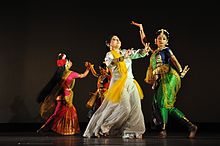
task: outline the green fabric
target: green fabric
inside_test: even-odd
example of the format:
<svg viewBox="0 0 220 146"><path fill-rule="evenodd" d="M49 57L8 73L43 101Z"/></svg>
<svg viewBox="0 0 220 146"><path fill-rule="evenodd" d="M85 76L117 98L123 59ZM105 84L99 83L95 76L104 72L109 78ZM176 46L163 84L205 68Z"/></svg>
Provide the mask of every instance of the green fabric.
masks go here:
<svg viewBox="0 0 220 146"><path fill-rule="evenodd" d="M170 66L170 69L168 73L161 74L159 75L160 77L158 88L156 89L154 97L158 104L159 108L160 108L164 107L169 108L173 107L176 100L176 96L181 86L181 80L179 74L168 64L166 64ZM156 56L158 52L154 52L156 53L153 53L150 60L152 65L153 70L156 69Z"/></svg>
<svg viewBox="0 0 220 146"><path fill-rule="evenodd" d="M168 120L168 114L169 114L174 117L178 119L182 119L185 115L178 109L174 107L172 108L161 108L161 113L163 124L167 124Z"/></svg>
<svg viewBox="0 0 220 146"><path fill-rule="evenodd" d="M179 90L181 85L181 81L179 76L178 76L176 71L174 69L170 68L170 71L168 73L164 74L161 75L161 80L160 78L159 86L157 90L155 95L157 100L159 104L159 107L164 107L169 108L173 107L176 100L176 96Z"/></svg>
<svg viewBox="0 0 220 146"><path fill-rule="evenodd" d="M150 60L152 67L153 71L156 67L156 55L157 53L156 52L152 54Z"/></svg>
<svg viewBox="0 0 220 146"><path fill-rule="evenodd" d="M165 73L159 74L160 79L158 79L158 85L156 89L155 88L155 93L153 99L158 106L159 109L161 114L162 119L162 123L165 124L168 122L168 116L169 114L175 117L176 118L180 119L184 117L184 115L181 111L174 107L174 104L176 100L176 96L181 86L181 80L179 75L169 64L165 64L169 66L169 71ZM156 56L158 52L159 51L155 51L152 55L150 59L150 61L153 70L157 68L156 60Z"/></svg>
<svg viewBox="0 0 220 146"><path fill-rule="evenodd" d="M136 52L131 55L131 59L137 59L145 57L147 54L148 53L141 53L139 52L143 50L141 48L140 51L134 51Z"/></svg>

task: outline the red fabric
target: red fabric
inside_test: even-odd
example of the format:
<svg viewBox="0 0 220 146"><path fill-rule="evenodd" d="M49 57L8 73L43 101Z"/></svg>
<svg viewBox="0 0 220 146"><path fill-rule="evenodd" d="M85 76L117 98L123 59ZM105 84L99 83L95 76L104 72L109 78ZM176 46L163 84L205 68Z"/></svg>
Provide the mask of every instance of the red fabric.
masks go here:
<svg viewBox="0 0 220 146"><path fill-rule="evenodd" d="M65 80L65 82L62 88L64 89L64 94L66 94L62 96L61 99L57 100L57 104L53 114L49 117L44 125L50 125L51 129L56 132L63 135L72 135L80 132L80 128L79 126L77 112L73 104L72 103L72 98L73 94L72 91L69 90L74 80L74 79L79 77L79 74L76 72L72 71ZM68 98L71 102L70 104L67 100Z"/></svg>
<svg viewBox="0 0 220 146"><path fill-rule="evenodd" d="M66 105L64 100L59 100L58 99L56 108L54 112L50 117L45 124L47 124L46 125L50 123L51 125L51 129L56 132L63 135L70 135L75 134L80 132L80 128L79 126L77 112L74 106L68 106Z"/></svg>
<svg viewBox="0 0 220 146"><path fill-rule="evenodd" d="M57 60L57 65L58 67L63 66L66 64L66 59L59 59L61 60Z"/></svg>

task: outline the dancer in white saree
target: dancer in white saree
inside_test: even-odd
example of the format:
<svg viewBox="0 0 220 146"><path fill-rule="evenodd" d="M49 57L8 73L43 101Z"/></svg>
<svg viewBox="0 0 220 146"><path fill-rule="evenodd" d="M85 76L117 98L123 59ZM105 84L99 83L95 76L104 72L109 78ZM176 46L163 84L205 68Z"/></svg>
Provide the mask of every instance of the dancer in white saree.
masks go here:
<svg viewBox="0 0 220 146"><path fill-rule="evenodd" d="M111 69L112 73L112 77L109 88L106 94L103 102L91 118L83 135L85 137L90 137L94 136L96 137L112 135L119 135L123 138L141 138L145 131L145 123L144 118L141 107L141 99L143 99L143 93L138 83L134 79L132 72L132 59L135 59L145 57L148 53L148 48L135 50L131 49L121 49L121 41L116 35L112 35L106 43L110 50L106 55L105 60L106 65Z"/></svg>

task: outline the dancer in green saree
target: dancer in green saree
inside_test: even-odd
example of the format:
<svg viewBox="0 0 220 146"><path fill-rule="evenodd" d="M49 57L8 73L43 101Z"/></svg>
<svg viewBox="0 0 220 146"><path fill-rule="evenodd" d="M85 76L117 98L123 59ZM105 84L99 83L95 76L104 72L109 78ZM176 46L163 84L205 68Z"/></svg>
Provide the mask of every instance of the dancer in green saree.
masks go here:
<svg viewBox="0 0 220 146"><path fill-rule="evenodd" d="M166 131L166 125L168 121L168 115L171 115L176 118L181 120L185 124L188 126L190 132L188 138L194 138L197 130L197 126L191 123L186 117L179 109L175 107L176 96L181 86L181 80L189 70L188 65L183 69L180 64L171 50L168 46L169 34L165 29L161 29L156 32L155 44L157 45L157 49L153 51L151 50L152 54L150 58L150 64L147 71L146 75L145 82L152 85L152 89L154 89L155 93L153 99L153 123L162 125L162 129L160 133L160 137L164 138L167 136ZM140 28L140 34L142 43L149 46L149 42L148 44L146 38L142 24L139 24L133 21L132 24Z"/></svg>

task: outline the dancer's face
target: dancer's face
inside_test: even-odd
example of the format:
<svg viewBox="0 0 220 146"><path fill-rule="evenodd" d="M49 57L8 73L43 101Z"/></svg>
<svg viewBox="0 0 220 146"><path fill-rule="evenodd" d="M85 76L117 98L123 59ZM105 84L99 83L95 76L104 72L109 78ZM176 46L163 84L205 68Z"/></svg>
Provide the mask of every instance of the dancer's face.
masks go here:
<svg viewBox="0 0 220 146"><path fill-rule="evenodd" d="M72 65L72 61L71 60L67 60L66 67L66 69L70 69Z"/></svg>
<svg viewBox="0 0 220 146"><path fill-rule="evenodd" d="M168 40L166 36L167 35L161 34L160 35L159 34L155 40L155 44L160 48L164 48L168 43Z"/></svg>
<svg viewBox="0 0 220 146"><path fill-rule="evenodd" d="M115 49L119 49L121 47L121 43L120 39L116 36L113 36L111 39L110 44L110 48Z"/></svg>

